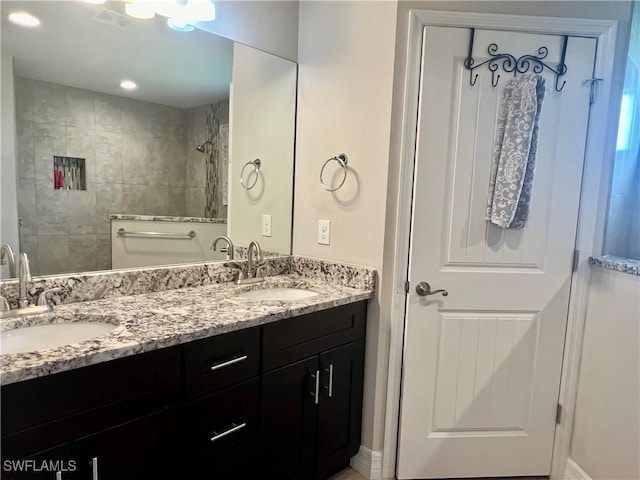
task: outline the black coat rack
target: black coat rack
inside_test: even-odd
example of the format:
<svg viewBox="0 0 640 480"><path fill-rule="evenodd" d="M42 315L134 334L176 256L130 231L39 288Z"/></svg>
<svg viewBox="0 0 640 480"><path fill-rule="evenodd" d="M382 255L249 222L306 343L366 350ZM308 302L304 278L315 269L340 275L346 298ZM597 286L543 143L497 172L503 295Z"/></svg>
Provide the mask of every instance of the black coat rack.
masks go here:
<svg viewBox="0 0 640 480"><path fill-rule="evenodd" d="M539 55L524 55L518 58L508 53L498 53L498 44L492 43L488 46L487 51L491 58L477 65L474 65L473 52L475 29L471 27L468 55L464 62L464 66L469 72L470 85L475 85L478 77L478 72L474 74L474 70L486 64L491 73L492 77L492 87L497 87L501 75L496 73L501 65L504 72L516 75L519 73L526 73L531 68L534 73L541 73L545 68L554 73L556 77L555 84L555 89L558 93L565 87L566 80L559 86L560 77L564 76L567 71L567 66L565 60L568 36L563 36L563 45L560 63L557 69L554 69L542 61L548 56L548 48L544 46L539 47L537 51Z"/></svg>

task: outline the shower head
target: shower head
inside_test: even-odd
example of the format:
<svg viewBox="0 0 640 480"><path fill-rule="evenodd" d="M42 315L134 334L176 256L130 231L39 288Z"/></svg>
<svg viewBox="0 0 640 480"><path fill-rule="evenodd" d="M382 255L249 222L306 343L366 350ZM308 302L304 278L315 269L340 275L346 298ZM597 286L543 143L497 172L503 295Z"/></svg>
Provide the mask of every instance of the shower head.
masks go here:
<svg viewBox="0 0 640 480"><path fill-rule="evenodd" d="M196 146L196 149L198 152L205 153L205 148L207 144L211 145L213 144L212 141L208 140L202 144L198 146Z"/></svg>

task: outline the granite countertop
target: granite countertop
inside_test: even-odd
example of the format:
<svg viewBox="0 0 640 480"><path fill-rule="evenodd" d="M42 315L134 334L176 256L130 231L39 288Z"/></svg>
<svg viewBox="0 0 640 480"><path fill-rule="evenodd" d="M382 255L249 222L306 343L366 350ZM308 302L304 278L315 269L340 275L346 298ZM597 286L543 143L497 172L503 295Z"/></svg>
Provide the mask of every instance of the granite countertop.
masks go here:
<svg viewBox="0 0 640 480"><path fill-rule="evenodd" d="M211 223L226 224L228 219L224 218L193 217L173 216L159 216L147 215L125 214L110 214L109 217L112 220L146 221L164 221L171 222L194 223Z"/></svg>
<svg viewBox="0 0 640 480"><path fill-rule="evenodd" d="M591 265L595 265L603 268L633 275L640 276L640 260L636 260L613 256L611 255L605 255L603 256L598 256L590 257L589 262Z"/></svg>
<svg viewBox="0 0 640 480"><path fill-rule="evenodd" d="M346 287L323 279L291 275L267 277L264 283L238 286L232 283L224 283L98 300L58 306L53 313L2 321L0 329L5 330L21 326L29 326L64 321L102 321L119 324L112 332L104 336L78 343L35 352L0 355L0 378L3 385L60 372L208 337L362 300L373 298L375 290ZM318 292L317 296L299 300L278 301L252 300L234 297L234 295L250 290L276 287L292 287L305 288Z"/></svg>

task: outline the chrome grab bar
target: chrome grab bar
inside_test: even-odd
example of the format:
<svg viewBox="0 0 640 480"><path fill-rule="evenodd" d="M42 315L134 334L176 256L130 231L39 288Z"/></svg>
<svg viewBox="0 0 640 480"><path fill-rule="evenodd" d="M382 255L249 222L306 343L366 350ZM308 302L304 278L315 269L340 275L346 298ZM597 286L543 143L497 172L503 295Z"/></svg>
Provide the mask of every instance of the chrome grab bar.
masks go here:
<svg viewBox="0 0 640 480"><path fill-rule="evenodd" d="M127 231L123 228L119 228L116 233L120 236L145 237L151 237L167 239L192 239L196 237L196 233L193 229L186 234L175 234L163 232L143 231Z"/></svg>

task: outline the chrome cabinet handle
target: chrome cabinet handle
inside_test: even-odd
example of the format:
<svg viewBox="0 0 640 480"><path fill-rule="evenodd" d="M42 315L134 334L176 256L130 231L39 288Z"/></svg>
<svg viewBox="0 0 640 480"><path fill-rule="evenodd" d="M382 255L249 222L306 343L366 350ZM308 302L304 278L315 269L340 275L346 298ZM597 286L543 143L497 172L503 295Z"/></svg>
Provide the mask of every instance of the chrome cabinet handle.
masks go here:
<svg viewBox="0 0 640 480"><path fill-rule="evenodd" d="M232 427L229 429L221 433L217 434L217 432L213 432L214 436L209 441L214 442L222 438L242 429L246 427L246 422L244 422L238 425L232 423Z"/></svg>
<svg viewBox="0 0 640 480"><path fill-rule="evenodd" d="M98 459L97 457L93 457L91 462L92 466L92 480L98 480Z"/></svg>
<svg viewBox="0 0 640 480"><path fill-rule="evenodd" d="M316 373L311 375L311 376L315 381L315 390L312 392L310 392L310 395L314 397L314 403L317 405L319 402L319 393L320 371L316 369Z"/></svg>
<svg viewBox="0 0 640 480"><path fill-rule="evenodd" d="M430 285L426 282L419 282L416 287L416 293L420 296L424 296L433 295L438 293L442 293L442 296L448 296L447 290L442 289L432 290Z"/></svg>
<svg viewBox="0 0 640 480"><path fill-rule="evenodd" d="M225 362L215 364L210 367L210 371L213 371L221 369L246 360L249 357L246 355L242 355L244 356L237 357Z"/></svg>
<svg viewBox="0 0 640 480"><path fill-rule="evenodd" d="M329 380L328 385L323 387L324 388L328 390L328 397L332 399L333 385L333 373L334 367L333 369L333 364L330 364L328 369L327 367L323 370L329 374Z"/></svg>

